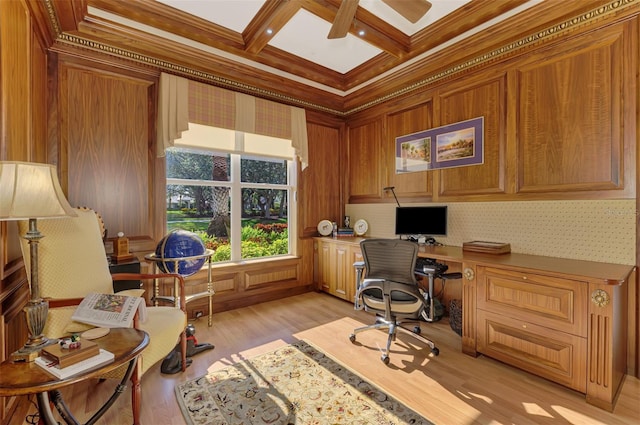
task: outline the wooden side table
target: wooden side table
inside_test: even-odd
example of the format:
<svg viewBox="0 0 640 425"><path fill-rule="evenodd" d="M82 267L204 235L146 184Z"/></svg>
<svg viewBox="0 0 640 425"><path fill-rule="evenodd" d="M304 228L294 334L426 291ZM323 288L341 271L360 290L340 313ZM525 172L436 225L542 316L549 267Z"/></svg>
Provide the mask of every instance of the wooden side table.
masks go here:
<svg viewBox="0 0 640 425"><path fill-rule="evenodd" d="M211 257L215 252L207 248L203 254L189 257L171 258L162 258L153 253L145 255L145 260L153 263L154 267L154 273L158 273L158 263L162 262L167 263L173 262L173 270L178 272L180 261L187 261L196 260L204 258L207 264L207 290L192 294L185 294L185 303L187 304L191 301L202 298L208 297L208 305L209 309L208 322L208 326L212 327L213 296L215 293L212 280L212 264ZM173 296L159 295L159 283L157 279L154 279L154 294L153 303L157 306L159 301L170 302L178 306L179 297L175 296L177 293L177 286L174 287Z"/></svg>
<svg viewBox="0 0 640 425"><path fill-rule="evenodd" d="M93 424L108 410L122 393L127 381L134 377L133 397L140 401L140 389L137 380L137 359L139 355L149 343L149 337L146 332L131 328L113 328L106 336L94 340L100 347L113 353L115 357L111 363L72 376L65 379L59 379L48 373L34 362L17 362L5 361L0 364L0 396L7 397L36 394L40 421L48 425L58 425L51 409L52 402L66 424L79 424L69 410L61 396L59 389L92 378L97 378L123 365L128 363L127 371L121 382L116 388L113 394L105 403L86 423ZM139 408L134 401L133 410L134 424L139 423Z"/></svg>

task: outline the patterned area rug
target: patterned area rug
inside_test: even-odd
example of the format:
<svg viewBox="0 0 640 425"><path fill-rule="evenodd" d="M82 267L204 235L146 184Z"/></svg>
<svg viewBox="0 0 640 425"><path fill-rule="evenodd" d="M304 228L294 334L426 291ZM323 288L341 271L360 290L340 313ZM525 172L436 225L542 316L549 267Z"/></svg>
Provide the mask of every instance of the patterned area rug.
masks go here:
<svg viewBox="0 0 640 425"><path fill-rule="evenodd" d="M364 380L304 341L300 341L271 352L235 364L197 379L178 385L175 390L179 405L188 424L252 425L273 424L283 425L374 424L392 425L397 424L433 424L399 402Z"/></svg>

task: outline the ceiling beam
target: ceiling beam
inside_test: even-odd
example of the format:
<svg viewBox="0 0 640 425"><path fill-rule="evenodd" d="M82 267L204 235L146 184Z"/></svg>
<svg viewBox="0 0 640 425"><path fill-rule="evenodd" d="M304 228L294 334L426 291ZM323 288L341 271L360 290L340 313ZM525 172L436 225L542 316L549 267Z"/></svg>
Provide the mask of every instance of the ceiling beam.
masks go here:
<svg viewBox="0 0 640 425"><path fill-rule="evenodd" d="M402 32L379 18L362 7L358 7L354 21L349 29L349 33L362 39L372 45L397 58L405 55L410 49L410 38ZM330 23L334 21L340 4L338 0L296 0L301 2L303 8ZM357 33L364 29L365 35L361 36Z"/></svg>
<svg viewBox="0 0 640 425"><path fill-rule="evenodd" d="M301 6L298 2L285 0L266 1L261 8L251 21L243 33L243 38L245 42L245 51L251 54L258 54L268 43L279 30L297 13ZM270 29L271 33L266 32Z"/></svg>

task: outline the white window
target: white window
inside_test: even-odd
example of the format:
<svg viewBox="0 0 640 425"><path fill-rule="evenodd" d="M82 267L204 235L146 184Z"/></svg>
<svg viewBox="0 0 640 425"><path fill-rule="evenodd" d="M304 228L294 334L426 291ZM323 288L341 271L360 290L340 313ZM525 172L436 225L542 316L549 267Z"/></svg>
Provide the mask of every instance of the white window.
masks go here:
<svg viewBox="0 0 640 425"><path fill-rule="evenodd" d="M203 240L206 247L215 250L214 261L239 261L283 255L295 254L295 189L295 163L290 141L268 137L191 124L190 129L166 151L167 185L167 231L179 228L197 233Z"/></svg>

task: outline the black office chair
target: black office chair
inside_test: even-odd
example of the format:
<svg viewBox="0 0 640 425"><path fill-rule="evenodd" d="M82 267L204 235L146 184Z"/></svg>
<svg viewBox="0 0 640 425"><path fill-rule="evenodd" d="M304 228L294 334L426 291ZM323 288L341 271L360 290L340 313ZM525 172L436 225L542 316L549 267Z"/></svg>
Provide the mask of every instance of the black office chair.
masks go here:
<svg viewBox="0 0 640 425"><path fill-rule="evenodd" d="M364 261L355 263L357 278L357 290L355 298L355 308L373 312L377 315L375 324L355 329L349 338L354 343L358 333L372 329L388 329L388 336L386 348L380 359L387 365L389 362L389 354L391 342L395 341L397 331L402 331L416 338L430 347L432 352L435 356L439 355L439 350L432 341L422 336L419 321L421 313L425 308L425 299L417 284L414 271L418 249L417 244L406 240L390 239L365 239L360 244ZM406 322L415 322L412 330L401 326Z"/></svg>

